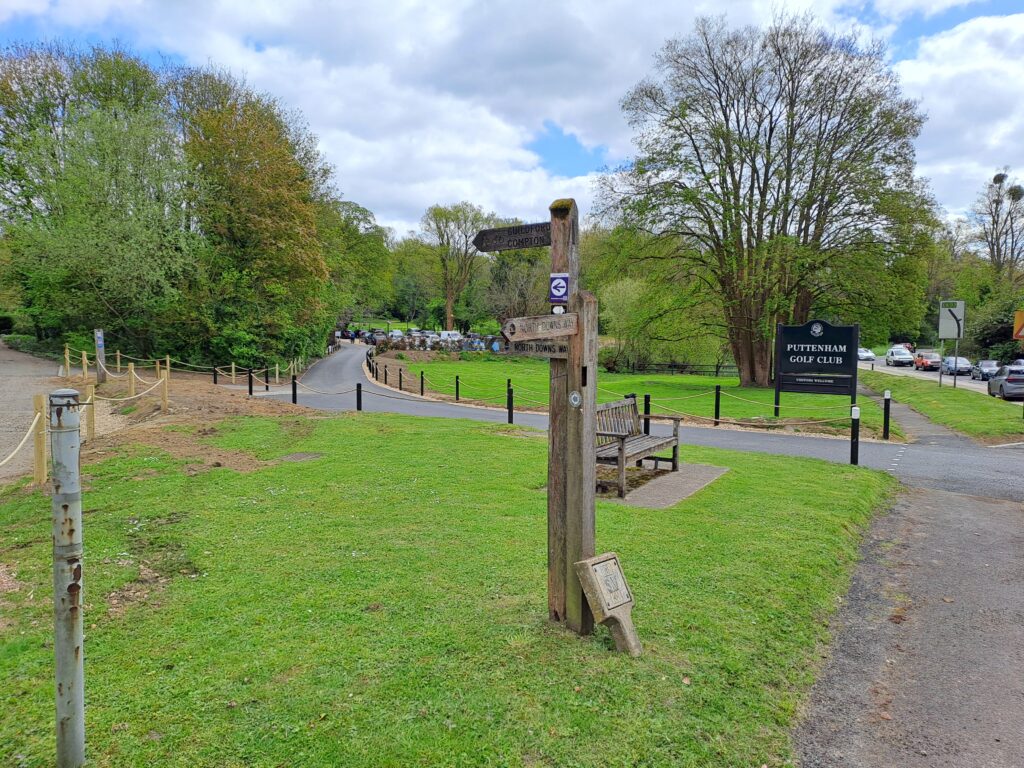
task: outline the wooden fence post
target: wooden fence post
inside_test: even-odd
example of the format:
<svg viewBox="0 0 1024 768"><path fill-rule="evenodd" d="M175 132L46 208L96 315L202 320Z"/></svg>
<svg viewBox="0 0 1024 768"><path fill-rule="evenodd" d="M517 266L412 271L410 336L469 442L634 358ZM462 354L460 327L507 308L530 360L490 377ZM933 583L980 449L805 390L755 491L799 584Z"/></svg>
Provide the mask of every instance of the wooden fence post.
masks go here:
<svg viewBox="0 0 1024 768"><path fill-rule="evenodd" d="M161 377L161 362L158 358L154 360L155 366L155 376L158 381Z"/></svg>
<svg viewBox="0 0 1024 768"><path fill-rule="evenodd" d="M127 367L128 389L128 397L134 397L136 393L136 380L134 368L134 362L129 362Z"/></svg>
<svg viewBox="0 0 1024 768"><path fill-rule="evenodd" d="M231 383L234 384L236 383L236 367L234 362L231 362L230 371Z"/></svg>
<svg viewBox="0 0 1024 768"><path fill-rule="evenodd" d="M91 443L95 438L95 386L90 384L86 388L86 402L87 410L85 411L86 423L86 432L87 440Z"/></svg>
<svg viewBox="0 0 1024 768"><path fill-rule="evenodd" d="M168 409L169 391L169 370L165 370L162 375L161 400L161 412L166 413Z"/></svg>
<svg viewBox="0 0 1024 768"><path fill-rule="evenodd" d="M46 433L46 400L44 394L35 394L33 398L34 413L39 416L34 433L34 483L40 487L46 482L47 472L45 439Z"/></svg>
<svg viewBox="0 0 1024 768"><path fill-rule="evenodd" d="M107 374L105 360L105 345L103 329L94 329L95 360L96 368L96 384L98 385L106 382L107 378Z"/></svg>
<svg viewBox="0 0 1024 768"><path fill-rule="evenodd" d="M171 369L170 358L168 354L166 357L166 373L168 378L170 377Z"/></svg>
<svg viewBox="0 0 1024 768"><path fill-rule="evenodd" d="M121 354L119 350L115 350L116 367L116 371L119 375L121 372Z"/></svg>
<svg viewBox="0 0 1024 768"><path fill-rule="evenodd" d="M64 368L64 374L66 378L71 378L70 367L70 354L69 345L65 343L64 348L64 359L65 363Z"/></svg>
<svg viewBox="0 0 1024 768"><path fill-rule="evenodd" d="M280 385L280 378L279 363L275 363L275 385Z"/></svg>
<svg viewBox="0 0 1024 768"><path fill-rule="evenodd" d="M83 350L81 353L81 362L83 381L88 381L88 360L86 351Z"/></svg>

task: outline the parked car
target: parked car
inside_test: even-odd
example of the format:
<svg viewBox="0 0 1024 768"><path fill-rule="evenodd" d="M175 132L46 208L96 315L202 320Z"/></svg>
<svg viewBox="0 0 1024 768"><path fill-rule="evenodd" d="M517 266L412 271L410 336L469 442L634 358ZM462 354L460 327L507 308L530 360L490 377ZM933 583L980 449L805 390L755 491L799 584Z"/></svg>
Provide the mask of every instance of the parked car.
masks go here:
<svg viewBox="0 0 1024 768"><path fill-rule="evenodd" d="M914 359L914 366L915 370L939 370L941 363L941 358L939 354L932 352L919 352Z"/></svg>
<svg viewBox="0 0 1024 768"><path fill-rule="evenodd" d="M876 357L872 350L866 348L860 347L858 350L858 360L863 361L874 361Z"/></svg>
<svg viewBox="0 0 1024 768"><path fill-rule="evenodd" d="M388 337L394 340L401 339L404 337L404 333L398 329L393 329L388 333Z"/></svg>
<svg viewBox="0 0 1024 768"><path fill-rule="evenodd" d="M971 368L971 378L986 381L990 379L1000 368L998 361L992 360L980 360Z"/></svg>
<svg viewBox="0 0 1024 768"><path fill-rule="evenodd" d="M462 334L460 332L452 330L452 331L445 330L440 332L440 341L460 342L463 338Z"/></svg>
<svg viewBox="0 0 1024 768"><path fill-rule="evenodd" d="M988 381L988 393L992 396L998 396L1005 400L1013 398L1024 398L1024 365L1007 365L1000 368Z"/></svg>
<svg viewBox="0 0 1024 768"><path fill-rule="evenodd" d="M912 366L914 362L914 357L904 346L896 346L891 348L887 351L885 360L886 366Z"/></svg>
<svg viewBox="0 0 1024 768"><path fill-rule="evenodd" d="M971 373L972 363L966 358L949 356L943 358L940 372L946 375L968 375Z"/></svg>

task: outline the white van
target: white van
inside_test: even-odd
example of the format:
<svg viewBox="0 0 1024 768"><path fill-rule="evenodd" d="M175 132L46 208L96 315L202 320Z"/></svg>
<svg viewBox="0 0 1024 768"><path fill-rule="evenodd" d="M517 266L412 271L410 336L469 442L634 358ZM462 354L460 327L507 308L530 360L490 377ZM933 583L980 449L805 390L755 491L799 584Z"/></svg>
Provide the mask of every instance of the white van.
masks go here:
<svg viewBox="0 0 1024 768"><path fill-rule="evenodd" d="M445 330L440 332L440 340L444 342L450 341L453 342L460 342L463 338L461 333L457 331L449 331Z"/></svg>

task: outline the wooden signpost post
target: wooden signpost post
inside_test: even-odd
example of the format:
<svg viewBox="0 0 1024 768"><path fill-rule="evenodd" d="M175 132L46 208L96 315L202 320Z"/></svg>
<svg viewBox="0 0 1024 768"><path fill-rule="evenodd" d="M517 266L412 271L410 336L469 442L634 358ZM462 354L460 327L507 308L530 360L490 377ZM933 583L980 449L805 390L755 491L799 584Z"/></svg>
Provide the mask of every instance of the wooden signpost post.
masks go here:
<svg viewBox="0 0 1024 768"><path fill-rule="evenodd" d="M559 305L565 304L566 313L508 319L502 329L511 353L550 359L548 495L548 593L549 619L564 624L581 635L593 630L593 617L574 564L594 556L596 388L597 338L597 302L592 294L579 290L578 211L574 199L556 200L550 207L551 221L479 232L473 243L482 252L551 245L551 266Z"/></svg>

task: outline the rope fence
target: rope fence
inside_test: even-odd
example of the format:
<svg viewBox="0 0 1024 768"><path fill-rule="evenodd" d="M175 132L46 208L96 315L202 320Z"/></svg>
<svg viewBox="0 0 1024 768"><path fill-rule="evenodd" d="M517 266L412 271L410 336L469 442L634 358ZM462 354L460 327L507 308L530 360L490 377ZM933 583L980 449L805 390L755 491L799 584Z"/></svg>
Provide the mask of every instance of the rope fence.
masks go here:
<svg viewBox="0 0 1024 768"><path fill-rule="evenodd" d="M25 434L15 449L4 459L0 463L0 467L4 466L14 458L25 445L36 430L39 423L42 418L42 414L37 412L34 417L33 420Z"/></svg>

